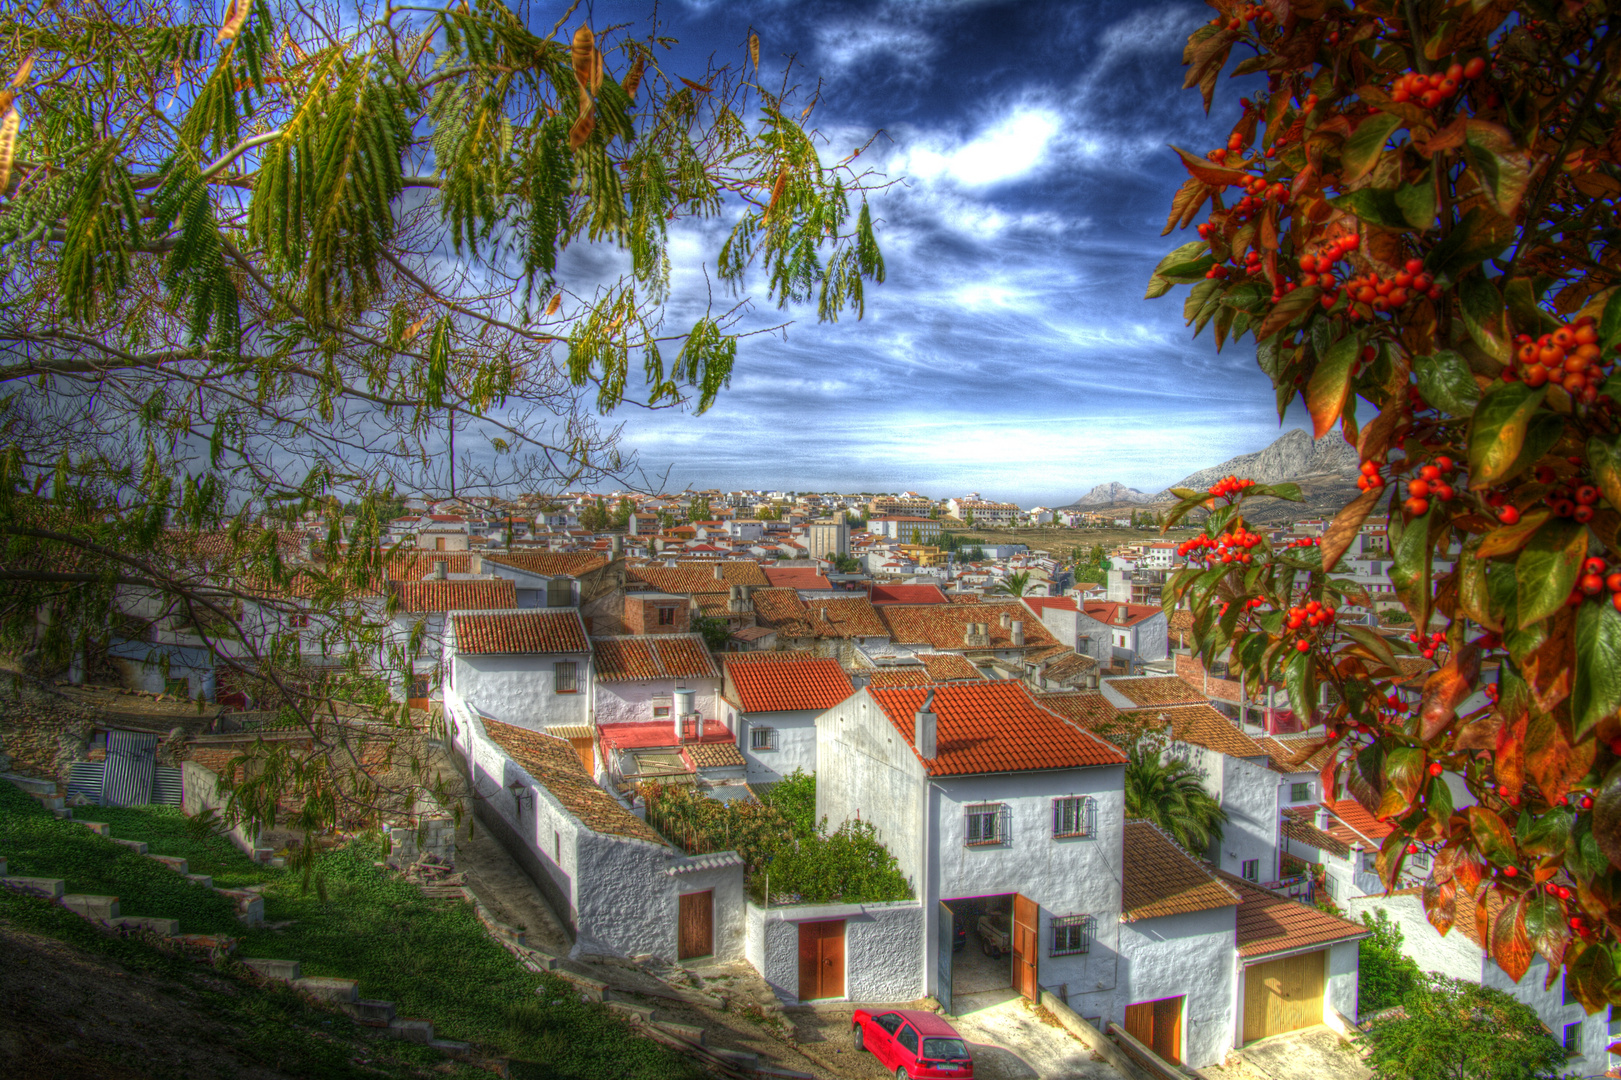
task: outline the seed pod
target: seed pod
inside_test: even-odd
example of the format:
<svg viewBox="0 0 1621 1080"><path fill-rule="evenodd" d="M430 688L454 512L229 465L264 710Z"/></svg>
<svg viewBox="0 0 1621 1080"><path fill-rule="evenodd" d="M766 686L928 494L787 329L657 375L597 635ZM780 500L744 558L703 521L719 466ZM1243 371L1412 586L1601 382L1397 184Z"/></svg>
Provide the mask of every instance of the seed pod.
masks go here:
<svg viewBox="0 0 1621 1080"><path fill-rule="evenodd" d="M576 31L573 38L571 52L572 65L578 82L582 89L589 91L592 87L593 74L597 67L594 57L596 50L594 35L589 26L582 24Z"/></svg>
<svg viewBox="0 0 1621 1080"><path fill-rule="evenodd" d="M590 137L595 127L594 112L594 107L582 108L580 115L570 129L569 138L571 149L578 150Z"/></svg>
<svg viewBox="0 0 1621 1080"><path fill-rule="evenodd" d="M24 86L30 74L38 55L37 50L29 53L23 60L14 74L10 84L12 89L19 89Z"/></svg>
<svg viewBox="0 0 1621 1080"><path fill-rule="evenodd" d="M628 98L634 99L643 75L644 67L644 54L638 50L635 56L630 70L624 80L623 86Z"/></svg>
<svg viewBox="0 0 1621 1080"><path fill-rule="evenodd" d="M750 31L748 43L749 53L754 69L757 75L759 68L759 56L760 42L758 34Z"/></svg>
<svg viewBox="0 0 1621 1080"><path fill-rule="evenodd" d="M562 302L561 293L554 295L548 303L544 313L548 316L554 316L560 309Z"/></svg>
<svg viewBox="0 0 1621 1080"><path fill-rule="evenodd" d="M216 44L224 44L230 42L240 33L246 22L249 13L251 0L231 0L216 39Z"/></svg>
<svg viewBox="0 0 1621 1080"><path fill-rule="evenodd" d="M771 197L765 213L769 216L783 195L788 175L788 170L785 164L781 169L774 185Z"/></svg>
<svg viewBox="0 0 1621 1080"><path fill-rule="evenodd" d="M0 194L4 194L9 188L11 171L15 155L16 143L20 125L20 115L15 107L9 107L0 120Z"/></svg>

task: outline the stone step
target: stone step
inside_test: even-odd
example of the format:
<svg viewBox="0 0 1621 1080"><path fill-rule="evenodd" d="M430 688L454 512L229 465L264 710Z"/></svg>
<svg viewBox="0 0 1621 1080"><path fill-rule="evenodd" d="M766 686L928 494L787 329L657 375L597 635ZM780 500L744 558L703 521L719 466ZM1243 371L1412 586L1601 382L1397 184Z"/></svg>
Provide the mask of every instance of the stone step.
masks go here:
<svg viewBox="0 0 1621 1080"><path fill-rule="evenodd" d="M590 1001L600 1002L608 1000L610 995L609 984L603 981L580 975L570 971L560 969L553 971L556 975L572 984ZM545 994L544 988L537 988L537 994Z"/></svg>
<svg viewBox="0 0 1621 1080"><path fill-rule="evenodd" d="M262 896L253 891L219 888L215 890L236 902L239 920L251 926L262 924L264 920L264 902Z"/></svg>
<svg viewBox="0 0 1621 1080"><path fill-rule="evenodd" d="M185 876L190 880L209 888L212 888L212 880L211 875L186 873Z"/></svg>
<svg viewBox="0 0 1621 1080"><path fill-rule="evenodd" d="M54 812L66 808L66 802L64 797L54 794L39 794L30 792L43 807Z"/></svg>
<svg viewBox="0 0 1621 1080"><path fill-rule="evenodd" d="M65 880L55 879L15 876L0 877L0 885L32 895L55 899L61 898L65 891Z"/></svg>
<svg viewBox="0 0 1621 1080"><path fill-rule="evenodd" d="M458 1057L471 1054L471 1043L461 1041L435 1038L428 1040L427 1045L431 1048L436 1049L449 1056Z"/></svg>
<svg viewBox="0 0 1621 1080"><path fill-rule="evenodd" d="M669 1021L654 1021L653 1026L666 1033L701 1046L706 1044L706 1029L700 1026L683 1024Z"/></svg>
<svg viewBox="0 0 1621 1080"><path fill-rule="evenodd" d="M621 1001L609 1001L606 1006L611 1010L643 1023L653 1023L658 1013L654 1007L642 1005L637 1003Z"/></svg>
<svg viewBox="0 0 1621 1080"><path fill-rule="evenodd" d="M111 920L119 918L119 903L117 897L85 894L65 894L59 898L59 904L86 918L98 920Z"/></svg>
<svg viewBox="0 0 1621 1080"><path fill-rule="evenodd" d="M433 1041L433 1025L431 1020L397 1018L390 1022L387 1029L389 1033L395 1037L427 1045Z"/></svg>
<svg viewBox="0 0 1621 1080"><path fill-rule="evenodd" d="M234 953L238 944L237 939L222 935L194 934L177 935L176 940L190 947L200 949L221 950L226 956Z"/></svg>
<svg viewBox="0 0 1621 1080"><path fill-rule="evenodd" d="M351 1003L358 1000L358 984L356 980L327 977L303 977L291 981L294 987L312 996L340 1003Z"/></svg>
<svg viewBox="0 0 1621 1080"><path fill-rule="evenodd" d="M144 855L148 854L148 844L143 841L136 840L115 838L109 837L112 842L131 849L137 854Z"/></svg>
<svg viewBox="0 0 1621 1080"><path fill-rule="evenodd" d="M0 774L0 779L8 781L29 794L42 795L51 795L56 793L57 787L55 781L45 780L23 776L13 773Z"/></svg>
<svg viewBox="0 0 1621 1080"><path fill-rule="evenodd" d="M759 1063L759 1054L752 1052L731 1050L727 1049L711 1048L709 1053L745 1072L757 1072Z"/></svg>
<svg viewBox="0 0 1621 1080"><path fill-rule="evenodd" d="M291 960L260 958L244 958L241 962L265 978L282 981L293 982L299 979L301 974L300 961Z"/></svg>
<svg viewBox="0 0 1621 1080"><path fill-rule="evenodd" d="M102 921L111 927L151 932L166 937L179 936L180 926L179 920L169 918L121 916L115 919L106 919Z"/></svg>
<svg viewBox="0 0 1621 1080"><path fill-rule="evenodd" d="M257 863L268 864L275 857L273 848L256 848L253 851L251 855L252 860Z"/></svg>
<svg viewBox="0 0 1621 1080"><path fill-rule="evenodd" d="M91 831L103 836L110 836L111 825L107 823L82 820L78 820L77 823L82 825Z"/></svg>
<svg viewBox="0 0 1621 1080"><path fill-rule="evenodd" d="M147 857L161 863L177 873L184 875L188 875L188 861L184 858L160 855L148 853Z"/></svg>
<svg viewBox="0 0 1621 1080"><path fill-rule="evenodd" d="M355 1001L340 1003L340 1008L361 1023L370 1026L387 1028L395 1018L396 1011L395 1002L369 999L356 999Z"/></svg>

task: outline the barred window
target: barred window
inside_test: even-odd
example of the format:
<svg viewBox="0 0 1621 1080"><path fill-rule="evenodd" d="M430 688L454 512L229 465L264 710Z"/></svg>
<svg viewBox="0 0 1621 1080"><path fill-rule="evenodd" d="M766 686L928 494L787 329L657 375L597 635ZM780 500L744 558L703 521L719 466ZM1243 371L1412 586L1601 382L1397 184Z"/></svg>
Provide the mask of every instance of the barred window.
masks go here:
<svg viewBox="0 0 1621 1080"><path fill-rule="evenodd" d="M1299 803L1309 801L1310 797L1309 788L1309 783L1303 782L1296 782L1291 784L1291 790L1290 801L1294 803Z"/></svg>
<svg viewBox="0 0 1621 1080"><path fill-rule="evenodd" d="M1090 796L1075 796L1053 799L1053 837L1058 838L1092 838L1096 831L1096 801Z"/></svg>
<svg viewBox="0 0 1621 1080"><path fill-rule="evenodd" d="M755 750L770 750L775 749L775 729L770 727L756 726L750 726L750 749Z"/></svg>
<svg viewBox="0 0 1621 1080"><path fill-rule="evenodd" d="M576 676L577 662L569 661L555 663L555 692L560 694L565 693L575 693L577 689Z"/></svg>
<svg viewBox="0 0 1621 1080"><path fill-rule="evenodd" d="M1006 810L1005 804L994 803L969 806L965 810L966 826L965 833L967 846L999 845L1005 841L1004 815Z"/></svg>
<svg viewBox="0 0 1621 1080"><path fill-rule="evenodd" d="M1094 930L1095 921L1092 916L1084 914L1064 917L1054 917L1051 922L1052 933L1051 956L1084 954L1088 953Z"/></svg>

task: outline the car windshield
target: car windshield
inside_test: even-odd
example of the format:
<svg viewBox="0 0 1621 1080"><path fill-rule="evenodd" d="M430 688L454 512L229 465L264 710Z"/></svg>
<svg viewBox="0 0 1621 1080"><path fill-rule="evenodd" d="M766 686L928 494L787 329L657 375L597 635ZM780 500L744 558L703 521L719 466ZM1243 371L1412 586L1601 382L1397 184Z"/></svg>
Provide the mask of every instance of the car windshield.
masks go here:
<svg viewBox="0 0 1621 1080"><path fill-rule="evenodd" d="M960 1038L926 1038L923 1043L922 1057L932 1059L953 1059L960 1060L969 1058L964 1043Z"/></svg>

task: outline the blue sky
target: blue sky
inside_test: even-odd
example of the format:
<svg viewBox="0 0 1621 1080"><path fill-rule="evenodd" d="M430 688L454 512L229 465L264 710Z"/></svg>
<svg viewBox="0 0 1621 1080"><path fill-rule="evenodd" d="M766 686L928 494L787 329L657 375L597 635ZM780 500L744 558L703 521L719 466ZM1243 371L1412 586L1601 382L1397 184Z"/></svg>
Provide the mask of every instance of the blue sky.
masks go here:
<svg viewBox="0 0 1621 1080"><path fill-rule="evenodd" d="M1236 114L1239 85L1224 82L1208 120L1194 91L1180 90L1184 37L1210 10L1190 3L765 2L675 2L660 9L679 45L669 67L689 71L709 55L736 62L751 25L761 36L762 82L771 86L791 53L802 87L822 82L822 103L814 115L831 161L881 130L865 160L905 182L873 198L889 280L869 290L865 319L818 325L814 310L791 311L787 334L743 341L731 388L707 414L623 414L625 441L650 472L669 470L669 487L918 490L940 497L972 491L1026 505L1065 503L1098 483L1117 480L1151 492L1238 453L1260 449L1280 434L1269 385L1256 367L1250 341L1217 355L1208 334L1195 342L1180 318L1183 289L1155 302L1141 299L1148 275L1163 253L1193 233L1159 237L1172 193L1186 176L1167 143L1199 152L1224 142ZM694 231L675 239L673 321L695 316L709 294L701 256L713 256L719 234ZM595 25L646 14L643 6L596 4ZM782 320L773 307L761 304L745 325L766 326Z"/></svg>

